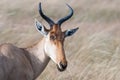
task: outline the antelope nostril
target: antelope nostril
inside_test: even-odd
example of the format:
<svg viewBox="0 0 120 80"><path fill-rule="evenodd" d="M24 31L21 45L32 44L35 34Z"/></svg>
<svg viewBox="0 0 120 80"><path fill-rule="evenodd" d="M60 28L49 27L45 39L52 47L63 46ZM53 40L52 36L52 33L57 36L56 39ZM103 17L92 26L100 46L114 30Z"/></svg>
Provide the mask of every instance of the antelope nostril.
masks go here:
<svg viewBox="0 0 120 80"><path fill-rule="evenodd" d="M65 63L60 62L60 65L64 70L67 66L67 62Z"/></svg>
<svg viewBox="0 0 120 80"><path fill-rule="evenodd" d="M65 70L67 66L67 62L62 63L61 61L57 66L58 70L60 71L64 71Z"/></svg>

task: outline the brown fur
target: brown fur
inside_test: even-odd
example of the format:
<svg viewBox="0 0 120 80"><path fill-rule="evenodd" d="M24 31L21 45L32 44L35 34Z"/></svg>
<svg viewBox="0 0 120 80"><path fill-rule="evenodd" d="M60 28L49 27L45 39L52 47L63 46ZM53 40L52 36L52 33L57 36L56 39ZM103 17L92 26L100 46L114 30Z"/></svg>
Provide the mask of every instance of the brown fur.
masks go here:
<svg viewBox="0 0 120 80"><path fill-rule="evenodd" d="M20 49L16 47L11 44L4 44L0 46L0 80L32 80L33 75L33 71L30 63L24 54L26 54L26 52L21 49Z"/></svg>
<svg viewBox="0 0 120 80"><path fill-rule="evenodd" d="M48 63L50 59L49 58L49 57L44 54L43 46L44 44L44 37L39 43L31 47L25 48L20 48L16 47L11 44L4 44L0 45L0 80L35 80L41 73L44 69Z"/></svg>
<svg viewBox="0 0 120 80"><path fill-rule="evenodd" d="M63 64L66 64L67 60L66 62L64 47L64 34L61 29L61 27L60 27L56 24L54 25L53 25L52 29L50 31L50 36L53 35L57 36L55 37L57 38L53 41L52 41L57 47L57 53L58 51L57 56L57 61L62 61Z"/></svg>
<svg viewBox="0 0 120 80"><path fill-rule="evenodd" d="M0 45L0 80L33 80L35 79L40 75L47 65L50 59L45 53L44 49L44 45L46 42L45 38L43 38L40 42L35 45L31 46L27 48L20 48L16 47L11 44L4 44ZM50 31L49 33L50 35L49 37L53 35L55 36L55 39L54 40L50 40L50 42L54 44L57 47L56 52L57 50L56 56L57 54L56 58L57 56L57 62L62 62L62 64L67 64L66 58L65 57L64 46L63 41L64 43L64 36L63 32L62 32L60 27L58 25L54 25Z"/></svg>
<svg viewBox="0 0 120 80"><path fill-rule="evenodd" d="M44 54L43 46L44 44L44 37L39 43L31 47L25 48L20 48L16 47L11 44L4 44L0 45L0 80L34 80L40 75L47 65L50 59L49 57Z"/></svg>

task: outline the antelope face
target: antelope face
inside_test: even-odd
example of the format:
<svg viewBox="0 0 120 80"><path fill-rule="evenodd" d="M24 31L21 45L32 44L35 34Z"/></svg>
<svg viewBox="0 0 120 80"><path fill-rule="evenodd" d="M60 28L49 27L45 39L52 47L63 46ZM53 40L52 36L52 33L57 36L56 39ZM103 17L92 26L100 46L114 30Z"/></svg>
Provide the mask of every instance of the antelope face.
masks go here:
<svg viewBox="0 0 120 80"><path fill-rule="evenodd" d="M67 30L62 32L61 28L61 24L65 21L69 19L73 14L73 12L72 8L68 5L66 5L70 8L70 12L71 11L69 15L64 18L60 19L57 23L54 23L50 18L43 14L41 7L41 2L39 5L39 12L42 17L43 18L48 22L50 26L50 30L46 29L40 22L36 20L36 26L40 33L44 36L45 40L44 48L45 52L57 65L59 71L64 71L66 69L67 65L67 61L65 56L64 45L64 41L66 37L70 36L75 33L78 29L78 28Z"/></svg>

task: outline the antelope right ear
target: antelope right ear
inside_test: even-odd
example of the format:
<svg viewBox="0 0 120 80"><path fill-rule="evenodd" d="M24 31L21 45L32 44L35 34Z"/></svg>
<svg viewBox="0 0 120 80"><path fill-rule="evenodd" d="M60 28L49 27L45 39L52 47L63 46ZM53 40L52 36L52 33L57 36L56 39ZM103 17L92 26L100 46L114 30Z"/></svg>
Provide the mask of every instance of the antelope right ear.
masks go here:
<svg viewBox="0 0 120 80"><path fill-rule="evenodd" d="M36 18L35 20L35 24L37 29L43 36L47 36L48 32L48 31Z"/></svg>
<svg viewBox="0 0 120 80"><path fill-rule="evenodd" d="M72 36L79 28L78 27L73 29L67 30L64 32L66 38L67 37Z"/></svg>

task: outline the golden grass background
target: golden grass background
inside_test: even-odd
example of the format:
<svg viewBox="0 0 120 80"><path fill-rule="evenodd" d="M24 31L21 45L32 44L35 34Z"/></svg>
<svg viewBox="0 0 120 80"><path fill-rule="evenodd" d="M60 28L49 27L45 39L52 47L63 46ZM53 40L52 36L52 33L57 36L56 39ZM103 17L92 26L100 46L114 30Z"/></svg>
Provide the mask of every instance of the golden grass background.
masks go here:
<svg viewBox="0 0 120 80"><path fill-rule="evenodd" d="M48 0L1 0L0 3L0 44L5 43L12 43L17 46L20 47L26 47L35 43L39 41L42 37L40 33L39 34L35 28L34 21L35 17L36 18L47 27L49 28L47 23L39 16L38 9L38 3L42 1L42 6L45 13L51 18L56 21L60 18L61 18L68 14L69 11L65 4L66 3L70 4L73 9L74 9L74 13L73 17L62 25L63 30L72 28L76 27L80 27L78 31L75 35L71 37L66 39L65 43L65 47L66 55L68 61L68 65L67 70L63 72L59 72L56 68L56 66L51 60L50 62L44 71L41 75L37 80L120 80L120 0Z"/></svg>

